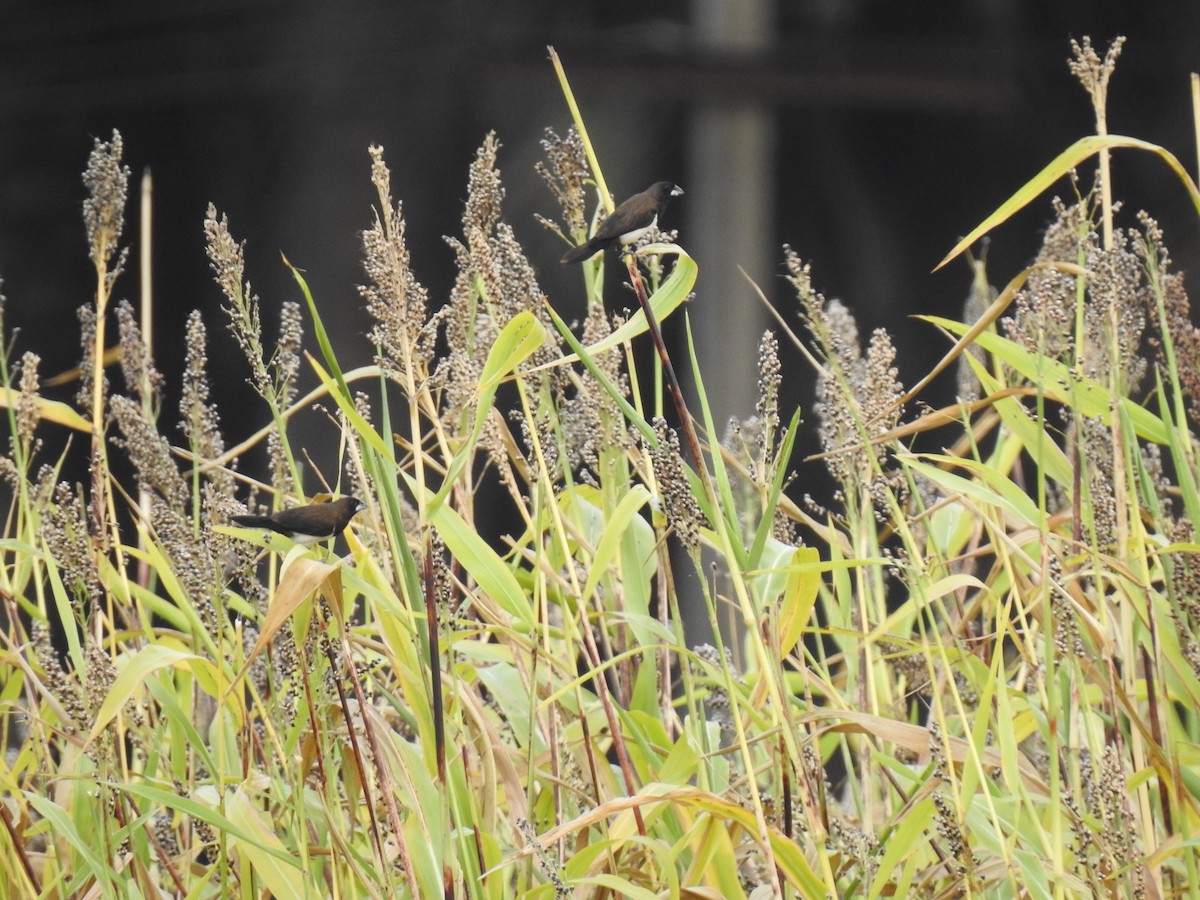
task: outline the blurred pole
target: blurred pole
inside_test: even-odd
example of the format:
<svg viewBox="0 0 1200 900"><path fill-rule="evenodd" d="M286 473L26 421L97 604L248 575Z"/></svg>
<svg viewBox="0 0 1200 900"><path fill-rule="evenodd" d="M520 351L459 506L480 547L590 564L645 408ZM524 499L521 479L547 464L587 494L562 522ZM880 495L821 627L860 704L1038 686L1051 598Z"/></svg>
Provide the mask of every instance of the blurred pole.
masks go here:
<svg viewBox="0 0 1200 900"><path fill-rule="evenodd" d="M771 108L752 97L739 96L736 84L720 98L697 97L692 105L689 134L681 242L698 263L697 301L687 309L695 336L700 369L718 433L713 437L722 440L729 417L747 418L754 415L758 381L757 348L768 317L739 269L739 265L768 291L780 257L774 235L774 181L775 131ZM753 62L767 51L772 39L774 0L692 0L693 38L698 51L715 61ZM680 600L690 645L705 640L707 616L699 585L690 579L679 583ZM733 623L725 638L731 640L737 662L741 664L739 630ZM696 396L687 363L675 366L685 380L685 393ZM688 401L694 415L700 415L694 399Z"/></svg>
<svg viewBox="0 0 1200 900"><path fill-rule="evenodd" d="M777 272L779 255L773 232L775 192L773 188L775 132L771 109L753 100L736 99L734 90L723 99L697 98L692 110L688 142L686 196L681 203L684 221L680 239L700 267L696 303L689 308L707 394L713 408L715 422L722 431L730 416L745 418L753 414L756 396L758 343L768 318L739 269L739 265L760 284ZM773 0L692 0L694 35L699 50L713 57L752 61L770 46L773 24Z"/></svg>

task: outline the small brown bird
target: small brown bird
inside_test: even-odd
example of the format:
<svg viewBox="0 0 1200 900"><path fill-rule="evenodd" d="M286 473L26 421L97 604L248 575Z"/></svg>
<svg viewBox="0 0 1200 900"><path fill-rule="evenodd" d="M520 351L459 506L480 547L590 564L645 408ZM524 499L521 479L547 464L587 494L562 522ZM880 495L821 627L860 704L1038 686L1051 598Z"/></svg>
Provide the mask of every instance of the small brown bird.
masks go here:
<svg viewBox="0 0 1200 900"><path fill-rule="evenodd" d="M308 546L336 535L345 529L354 515L366 508L364 502L352 496L347 496L327 503L318 503L281 510L270 515L239 515L231 517L234 523L247 527L259 527L288 536L298 544Z"/></svg>
<svg viewBox="0 0 1200 900"><path fill-rule="evenodd" d="M659 181L646 190L627 198L606 218L601 222L594 235L586 242L568 251L561 259L561 263L570 264L584 260L603 250L633 243L657 225L658 217L671 199L684 193L681 187L669 181Z"/></svg>

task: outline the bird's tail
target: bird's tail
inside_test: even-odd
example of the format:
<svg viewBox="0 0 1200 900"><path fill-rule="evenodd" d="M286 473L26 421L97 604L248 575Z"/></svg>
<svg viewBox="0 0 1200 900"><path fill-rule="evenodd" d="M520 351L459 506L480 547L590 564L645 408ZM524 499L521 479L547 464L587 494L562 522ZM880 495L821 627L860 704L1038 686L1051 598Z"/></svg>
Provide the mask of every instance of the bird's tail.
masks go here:
<svg viewBox="0 0 1200 900"><path fill-rule="evenodd" d="M250 528L261 527L270 528L272 523L269 517L260 515L235 515L230 518L234 523L241 526Z"/></svg>
<svg viewBox="0 0 1200 900"><path fill-rule="evenodd" d="M596 253L596 248L589 242L575 247L565 253L560 261L563 264L572 264L581 261L590 257Z"/></svg>

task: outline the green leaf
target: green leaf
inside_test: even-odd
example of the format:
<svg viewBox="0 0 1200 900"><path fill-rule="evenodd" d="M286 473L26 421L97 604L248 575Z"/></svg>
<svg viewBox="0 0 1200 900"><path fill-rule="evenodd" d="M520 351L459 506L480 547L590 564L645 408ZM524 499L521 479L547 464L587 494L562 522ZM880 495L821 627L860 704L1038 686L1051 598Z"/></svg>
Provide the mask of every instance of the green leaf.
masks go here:
<svg viewBox="0 0 1200 900"><path fill-rule="evenodd" d="M431 524L437 529L451 555L477 583L484 594L496 603L510 616L519 621L529 630L533 627L535 619L530 602L512 570L475 530L448 503L429 507ZM415 493L417 487L410 477L404 474Z"/></svg>
<svg viewBox="0 0 1200 900"><path fill-rule="evenodd" d="M698 272L697 264L682 248L672 245L653 245L644 250L676 255L677 261L669 276L648 300L656 319L660 324L680 306L693 290ZM644 310L640 309L622 325L602 339L584 348L588 356L595 356L619 346L648 331ZM574 363L580 360L580 354L574 353L532 370L534 372Z"/></svg>
<svg viewBox="0 0 1200 900"><path fill-rule="evenodd" d="M653 446L657 446L658 439L655 431L625 397L623 389L617 386L594 361L590 352L579 342L566 323L552 307L547 306L547 312L564 341L572 349L587 371L602 387L615 404L620 408L627 421Z"/></svg>
<svg viewBox="0 0 1200 900"><path fill-rule="evenodd" d="M1007 396L998 399L992 404L1008 431L1012 433L1029 455L1046 474L1060 485L1070 485L1072 481L1071 465L1065 454L1017 397ZM1002 390L1000 384L973 358L967 357L984 390L990 395Z"/></svg>
<svg viewBox="0 0 1200 900"><path fill-rule="evenodd" d="M478 388L475 421L470 435L451 462L441 487L431 502L432 509L443 505L461 471L472 455L493 406L496 391L501 381L543 344L546 336L543 327L531 311L521 311L507 323L491 348L481 374Z"/></svg>
<svg viewBox="0 0 1200 900"><path fill-rule="evenodd" d="M477 394L481 400L493 395L501 380L514 370L543 344L545 339L545 330L532 312L526 310L515 315L505 326L491 348L481 374Z"/></svg>
<svg viewBox="0 0 1200 900"><path fill-rule="evenodd" d="M1033 500L1018 486L1005 476L986 465L972 460L934 454L922 455L898 455L899 459L953 495L960 495L1006 511L1021 523L1041 530L1045 528L1044 517ZM965 478L937 466L925 463L922 459L959 467L970 471L976 478Z"/></svg>
<svg viewBox="0 0 1200 900"><path fill-rule="evenodd" d="M531 739L535 744L534 751L539 754L545 751L540 730L531 727L532 715L530 689L519 671L509 663L499 662L491 665L482 665L474 669L475 674L495 699L496 704L503 711L513 735L523 749Z"/></svg>
<svg viewBox="0 0 1200 900"><path fill-rule="evenodd" d="M584 605L590 600L600 580L619 552L626 532L632 527L649 533L650 547L653 548L653 529L636 514L652 498L643 485L634 485L624 496L607 520L602 520L602 529L598 535L587 581L584 586L582 598ZM585 485L570 488L563 492L562 501L565 510L569 510L573 503L585 503L598 510L601 499L597 490ZM652 552L649 557L649 573L644 569L638 576L651 577L657 566ZM638 609L631 612L646 614L647 609Z"/></svg>
<svg viewBox="0 0 1200 900"><path fill-rule="evenodd" d="M698 479L693 485L694 495L711 524L719 547L723 541L736 559L736 567L743 571L749 567L749 551L743 544L736 504L733 499L732 486L723 455L719 450L710 453L713 471L710 483L717 496L708 496L704 481ZM689 358L693 375L694 387L700 406L705 433L710 436L718 433L705 386L694 342L694 335L687 319L686 326ZM692 460L698 466L704 466L703 460Z"/></svg>
<svg viewBox="0 0 1200 900"><path fill-rule="evenodd" d="M332 378L311 354L305 354L315 373L362 440L382 456L387 457L389 453L386 442L359 412L355 406L345 381L334 362Z"/></svg>
<svg viewBox="0 0 1200 900"><path fill-rule="evenodd" d="M982 332L976 339L976 344L1003 361L1032 383L1039 385L1046 396L1075 410L1082 415L1098 418L1106 424L1111 424L1113 400L1112 393L1105 386L1090 378L1076 376L1064 363L1029 351L1012 341L990 332ZM1140 437L1162 444L1168 443L1167 427L1160 418L1125 396L1118 399ZM923 320L928 321L956 334L966 333L970 326L937 316L918 316Z"/></svg>
<svg viewBox="0 0 1200 900"><path fill-rule="evenodd" d="M753 598L760 611L765 611L775 600L783 595L788 586L793 555L797 548L793 545L785 543L773 537L768 537L765 542L763 551L760 555L761 563L759 568L747 574Z"/></svg>
<svg viewBox="0 0 1200 900"><path fill-rule="evenodd" d="M1033 900L1050 900L1056 894L1051 888L1047 876L1046 860L1039 855L1024 849L1017 848L1012 852L1022 874L1020 884L1025 896L1029 896Z"/></svg>
<svg viewBox="0 0 1200 900"><path fill-rule="evenodd" d="M246 789L240 786L230 799L226 810L229 817L249 838L230 833L229 837L231 848L242 854L268 889L277 897L307 897L308 877L297 861L285 861L287 851L275 832L270 820L255 807Z"/></svg>
<svg viewBox="0 0 1200 900"><path fill-rule="evenodd" d="M1134 138L1117 135L1083 137L1061 153L957 244L935 268L940 269L960 254L981 237L1022 209L1085 160L1105 149L1129 148L1145 150L1158 155L1179 177L1200 214L1200 190L1176 157L1161 146Z"/></svg>
<svg viewBox="0 0 1200 900"><path fill-rule="evenodd" d="M681 784L689 782L696 774L700 757L688 735L684 733L677 738L666 758L658 767L657 772L652 774L655 779L662 782L672 784Z"/></svg>
<svg viewBox="0 0 1200 900"><path fill-rule="evenodd" d="M1200 521L1200 496L1197 491L1191 434L1184 419L1177 425L1174 421L1170 402L1163 384L1161 371L1156 369L1156 392L1163 421L1166 425L1167 443L1176 474L1179 490L1189 517L1193 522Z"/></svg>
<svg viewBox="0 0 1200 900"><path fill-rule="evenodd" d="M786 879L807 897L823 897L829 895L827 888L809 864L804 853L796 843L777 831L772 830L769 835L772 854L779 869Z"/></svg>
<svg viewBox="0 0 1200 900"><path fill-rule="evenodd" d="M614 892L616 896L638 900L656 900L659 896L656 892L638 886L624 878L610 874L601 873L596 875L573 879L573 885L595 885L607 888Z"/></svg>
<svg viewBox="0 0 1200 900"><path fill-rule="evenodd" d="M775 515L787 476L789 465L800 423L801 409L797 407L788 425L774 465L774 472L761 519L749 552L750 567L757 567L767 539L772 532Z"/></svg>
<svg viewBox="0 0 1200 900"><path fill-rule="evenodd" d="M147 688L162 708L162 718L168 728L177 728L184 738L179 748L172 740L172 752L178 752L181 757L193 752L197 755L208 771L218 771L218 767L207 746L192 722L192 715L181 706L178 699L164 679L151 679L146 682ZM181 764L186 767L186 761Z"/></svg>
<svg viewBox="0 0 1200 900"><path fill-rule="evenodd" d="M196 820L206 823L216 830L249 843L255 840L254 830L243 828L239 822L225 816L215 808L215 795L208 789L200 789L196 796L210 795L213 799L212 805L204 802L145 784L126 782L115 786L121 791L140 798L153 806L177 810ZM262 849L286 864L294 860L286 849L278 845L266 845Z"/></svg>
<svg viewBox="0 0 1200 900"><path fill-rule="evenodd" d="M329 370L333 375L340 393L347 397L351 396L347 383L334 355L331 343L320 316L314 299L308 286L299 269L292 265L281 252L281 257L297 282L306 301L313 324L314 333L326 364Z"/></svg>
<svg viewBox="0 0 1200 900"><path fill-rule="evenodd" d="M897 826L890 834L885 844L885 851L879 862L875 878L870 888L869 899L874 900L893 882L891 876L893 869L904 859L915 853L919 853L926 844L925 831L933 819L934 806L932 798L927 797L915 803L900 819Z"/></svg>
<svg viewBox="0 0 1200 900"><path fill-rule="evenodd" d="M25 792L24 796L30 805L45 819L49 822L55 835L65 840L79 855L83 864L89 869L99 884L104 887L103 897L115 897L111 880L112 869L96 853L94 835L86 841L67 812L47 797L33 792Z"/></svg>
<svg viewBox="0 0 1200 900"><path fill-rule="evenodd" d="M95 739L107 726L146 678L159 669L170 666L185 665L194 671L207 669L205 674L215 681L218 675L216 668L209 662L201 657L159 644L144 646L132 657L126 660L97 712L95 723L88 738L89 742Z"/></svg>
<svg viewBox="0 0 1200 900"><path fill-rule="evenodd" d="M403 826L414 874L423 896L441 896L442 880L451 849L448 845L451 835L450 813L444 787L436 783L430 772L432 761L430 756L422 754L419 747L388 733L384 751L389 761L397 788L409 812Z"/></svg>
<svg viewBox="0 0 1200 900"><path fill-rule="evenodd" d="M814 547L801 547L794 550L788 570L786 590L780 609L780 657L786 656L797 643L809 621L821 583L820 552Z"/></svg>

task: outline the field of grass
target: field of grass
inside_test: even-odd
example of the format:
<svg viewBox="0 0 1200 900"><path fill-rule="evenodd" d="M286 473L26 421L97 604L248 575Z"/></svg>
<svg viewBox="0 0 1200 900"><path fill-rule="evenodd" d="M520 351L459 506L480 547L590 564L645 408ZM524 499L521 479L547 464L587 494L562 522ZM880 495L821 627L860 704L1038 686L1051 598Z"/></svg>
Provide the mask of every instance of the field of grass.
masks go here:
<svg viewBox="0 0 1200 900"><path fill-rule="evenodd" d="M929 318L945 338L946 358L915 387L898 383L892 340L881 330L864 342L848 309L818 292L820 265L782 251L804 335L781 325L760 342L758 402L730 432L711 418L695 356L669 357L656 322L683 316L704 267L674 235L657 235L625 261L641 311L624 322L606 311L602 258L580 268L588 312L581 324L562 321L504 219L496 137L488 136L471 165L452 295L433 299L414 278L382 148L369 150L378 204L362 237L371 365L348 369L334 356L321 319L330 313L291 264L303 304L284 304L279 337L264 336L238 237L212 207L203 232L233 337L249 364L247 394L271 412L273 426L232 446L208 393L208 346L223 339L194 314L183 337L182 432L163 424L162 386L142 311L112 299L124 270L129 178L119 133L96 145L87 165L84 217L96 276L95 302L85 308L76 404L43 398L36 353L0 333L0 392L12 439L0 467L9 500L0 550L0 895L8 897L1136 897L1199 896L1200 752L1200 473L1193 422L1200 420L1200 333L1152 212L1115 218L1109 152L1155 153L1200 210L1197 182L1167 149L1106 132L1105 97L1121 44L1102 57L1085 40L1071 62L1096 111L1097 132L1070 146L946 256L949 262L1026 204L1042 204L1052 219L1036 262L1021 272L978 272L963 323ZM562 212L549 226L579 243L608 194L565 74L552 53L576 125L564 137L547 131L542 173ZM344 536L347 557L229 524L233 514L305 503L322 493L359 495L368 505ZM821 509L790 484L797 428L818 427L837 501ZM795 341L819 375L815 409L780 409L779 341ZM341 459L320 469L290 439L291 416L317 403L340 440ZM715 644L689 643L678 610L681 567L702 591ZM65 430L90 449L88 483L66 483L42 441ZM961 402L936 410L921 404L926 383L952 367ZM475 518L494 515L499 496L512 527L501 543L480 537ZM265 441L272 464L268 482L240 472L239 457ZM685 368L699 389L690 409L676 385ZM659 351L640 365L629 348L644 341ZM113 475L118 456L137 473L131 484Z"/></svg>

